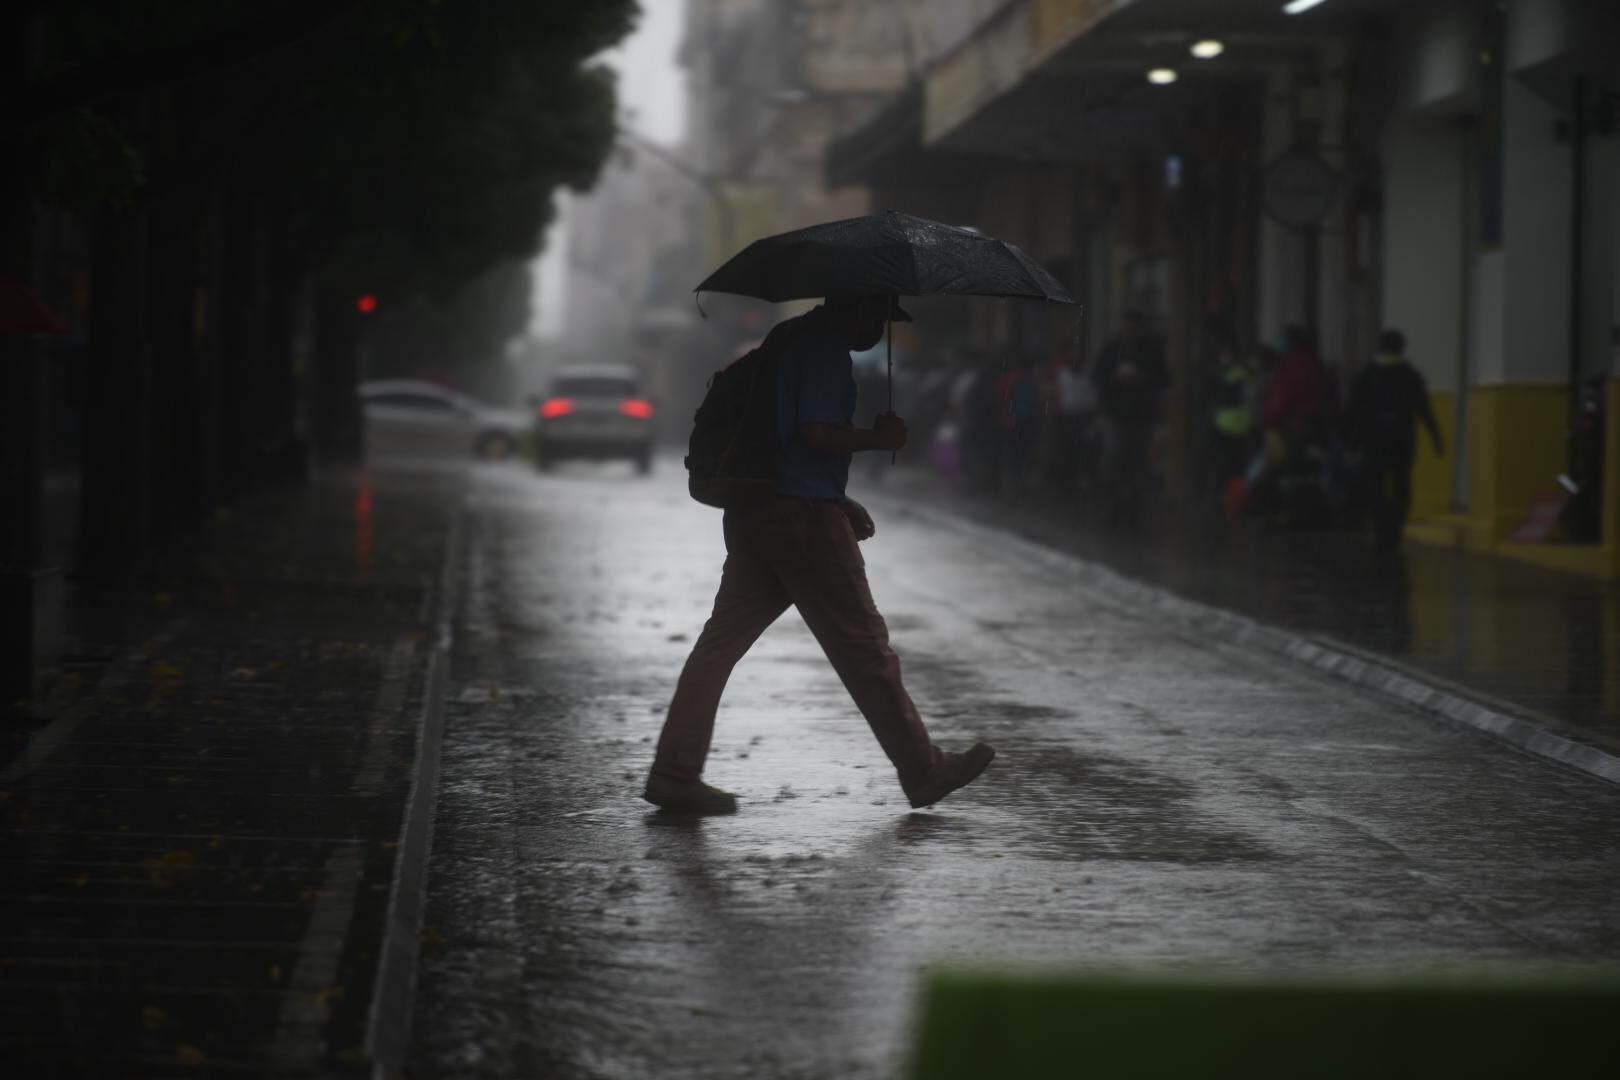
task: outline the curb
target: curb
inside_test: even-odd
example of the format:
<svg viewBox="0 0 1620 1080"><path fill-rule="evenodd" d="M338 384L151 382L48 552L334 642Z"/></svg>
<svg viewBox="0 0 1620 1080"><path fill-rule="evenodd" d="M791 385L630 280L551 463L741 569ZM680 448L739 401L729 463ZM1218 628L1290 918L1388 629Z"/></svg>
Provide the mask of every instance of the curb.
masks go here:
<svg viewBox="0 0 1620 1080"><path fill-rule="evenodd" d="M464 542L465 501L451 512L444 559L439 581L421 718L418 724L415 764L401 825L385 923L368 1018L365 1044L374 1080L402 1077L409 1043L426 889L426 876L440 771L444 721L444 706L454 614L459 604L459 574Z"/></svg>
<svg viewBox="0 0 1620 1080"><path fill-rule="evenodd" d="M1235 612L1190 600L1162 588L1130 578L1103 565L1054 549L1019 535L922 504L909 497L884 493L878 497L916 518L943 524L1002 547L1014 546L1031 559L1057 570L1133 613L1159 615L1184 632L1197 632L1199 640L1285 658L1352 685L1386 696L1423 713L1478 730L1527 752L1620 786L1620 756L1564 729L1558 720L1514 706L1331 638L1283 630Z"/></svg>

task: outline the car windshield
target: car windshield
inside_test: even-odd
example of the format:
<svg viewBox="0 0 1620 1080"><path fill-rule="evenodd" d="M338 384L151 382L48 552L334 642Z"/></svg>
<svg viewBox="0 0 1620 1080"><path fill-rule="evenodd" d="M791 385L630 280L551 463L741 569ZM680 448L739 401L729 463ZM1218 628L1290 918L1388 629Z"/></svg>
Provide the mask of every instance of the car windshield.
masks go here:
<svg viewBox="0 0 1620 1080"><path fill-rule="evenodd" d="M635 396L636 390L634 383L630 380L611 376L579 376L558 379L553 386L554 395L562 397L615 397L626 398Z"/></svg>

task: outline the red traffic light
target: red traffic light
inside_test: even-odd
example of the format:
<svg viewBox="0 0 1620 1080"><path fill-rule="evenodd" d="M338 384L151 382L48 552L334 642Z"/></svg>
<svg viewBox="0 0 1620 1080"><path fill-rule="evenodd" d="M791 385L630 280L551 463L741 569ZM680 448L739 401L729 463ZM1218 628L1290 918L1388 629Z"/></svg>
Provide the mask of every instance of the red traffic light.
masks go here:
<svg viewBox="0 0 1620 1080"><path fill-rule="evenodd" d="M373 313L379 308L379 302L377 297L373 294L367 293L359 297L356 303L356 308L359 313L368 315Z"/></svg>

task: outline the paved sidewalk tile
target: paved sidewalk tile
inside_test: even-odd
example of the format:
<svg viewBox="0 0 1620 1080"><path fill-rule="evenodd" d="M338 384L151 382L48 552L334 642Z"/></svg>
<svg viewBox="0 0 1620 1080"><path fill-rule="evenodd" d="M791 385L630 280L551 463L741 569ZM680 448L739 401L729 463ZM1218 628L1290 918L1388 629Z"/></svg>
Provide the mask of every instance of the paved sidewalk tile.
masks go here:
<svg viewBox="0 0 1620 1080"><path fill-rule="evenodd" d="M17 1076L236 1074L306 1075L363 1066L366 1021L422 703L428 622L458 488L451 477L368 476L323 478L310 488L260 497L210 523L194 540L154 557L117 590L81 584L69 615L71 647L62 662L81 681L75 697L47 726L10 742L0 772L0 1057L27 1065Z"/></svg>

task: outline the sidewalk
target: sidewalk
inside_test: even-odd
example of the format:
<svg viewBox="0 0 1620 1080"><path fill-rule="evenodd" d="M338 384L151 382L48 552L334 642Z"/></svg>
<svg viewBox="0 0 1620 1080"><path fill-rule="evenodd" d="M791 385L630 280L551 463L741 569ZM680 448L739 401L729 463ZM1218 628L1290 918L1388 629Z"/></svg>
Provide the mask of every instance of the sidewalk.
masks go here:
<svg viewBox="0 0 1620 1080"><path fill-rule="evenodd" d="M1136 530L1106 527L1079 492L1067 500L1044 489L1018 498L998 497L918 468L901 466L874 477L863 469L852 474L852 495L895 496L1016 533L1049 549L1070 554L1177 597L1282 631L1300 649L1326 650L1341 667L1368 660L1389 679L1404 676L1425 695L1447 698L1455 708L1479 707L1530 740L1538 730L1609 757L1605 770L1620 764L1620 593L1613 585L1482 555L1407 542L1397 559L1378 555L1365 535L1335 532L1279 532L1250 519L1227 523L1216 514L1163 504L1153 507Z"/></svg>
<svg viewBox="0 0 1620 1080"><path fill-rule="evenodd" d="M8 737L0 761L0 1053L22 1076L313 1075L366 1068L371 1006L426 696L433 616L461 487L451 471L437 476L326 477L306 489L261 496L210 523L193 541L153 557L117 591L78 584L67 615L70 651L61 661L79 686L47 726Z"/></svg>

